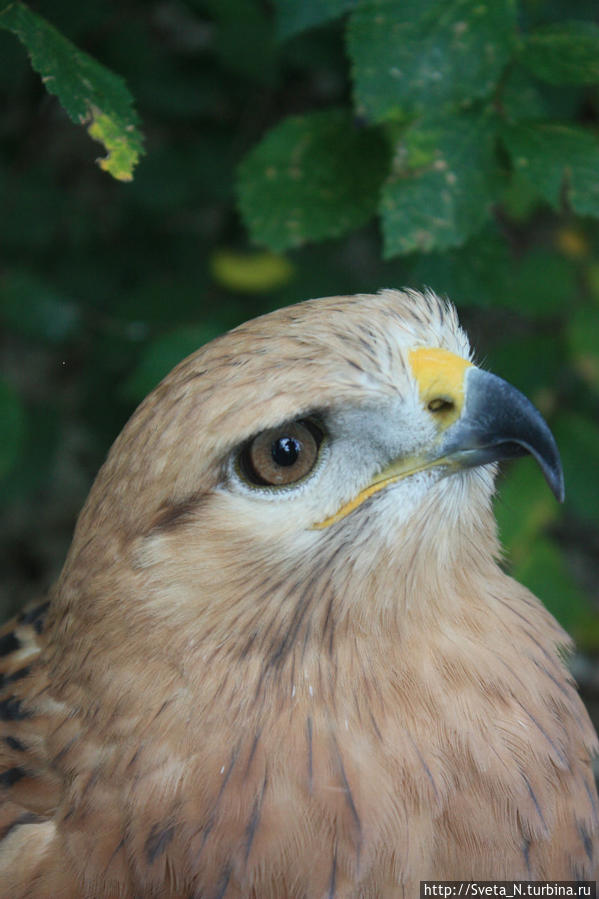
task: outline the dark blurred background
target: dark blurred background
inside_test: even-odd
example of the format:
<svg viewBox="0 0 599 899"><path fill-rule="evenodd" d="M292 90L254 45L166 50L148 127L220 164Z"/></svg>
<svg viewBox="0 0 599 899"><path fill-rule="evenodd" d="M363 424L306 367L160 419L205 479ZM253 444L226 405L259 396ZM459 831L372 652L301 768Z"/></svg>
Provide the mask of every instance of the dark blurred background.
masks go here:
<svg viewBox="0 0 599 899"><path fill-rule="evenodd" d="M496 506L509 568L545 601L584 650L576 666L591 703L599 680L593 660L599 648L599 226L597 218L576 216L567 204L554 208L515 175L507 157L491 215L463 245L440 252L411 252L383 261L380 228L374 220L342 236L275 254L252 243L237 211L238 166L265 134L287 116L352 105L352 82L344 35L345 19L324 16L319 25L282 38L280 21L274 8L257 0L165 0L161 2L42 0L30 5L77 45L126 79L141 118L146 150L130 184L118 183L94 164L102 151L47 92L14 34L0 30L0 319L1 323L0 436L0 611L3 616L47 590L61 569L77 514L107 450L135 406L177 361L217 334L257 314L311 297L426 284L455 300L482 363L527 393L547 417L560 444L566 473L567 503L559 508L532 462L525 460L504 472ZM553 116L596 132L599 103L598 85L554 86L536 84ZM567 3L521 3L519 27L529 29L568 18ZM579 16L591 15L593 4L580 4ZM355 4L330 1L340 12ZM589 175L599 184L599 168Z"/></svg>

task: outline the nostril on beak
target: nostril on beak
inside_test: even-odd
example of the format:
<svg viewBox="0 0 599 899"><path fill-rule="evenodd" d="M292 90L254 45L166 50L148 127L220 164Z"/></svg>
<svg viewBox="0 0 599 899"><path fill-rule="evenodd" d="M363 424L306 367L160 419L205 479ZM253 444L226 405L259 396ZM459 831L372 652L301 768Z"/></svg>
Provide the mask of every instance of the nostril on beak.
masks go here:
<svg viewBox="0 0 599 899"><path fill-rule="evenodd" d="M441 397L436 397L429 401L427 408L431 413L440 413L453 411L455 407L455 402L448 397L440 396Z"/></svg>

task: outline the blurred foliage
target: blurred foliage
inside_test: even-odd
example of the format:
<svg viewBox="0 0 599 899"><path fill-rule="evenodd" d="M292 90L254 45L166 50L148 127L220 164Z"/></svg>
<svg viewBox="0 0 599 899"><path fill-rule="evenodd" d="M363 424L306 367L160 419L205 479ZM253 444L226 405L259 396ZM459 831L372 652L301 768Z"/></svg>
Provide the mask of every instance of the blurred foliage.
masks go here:
<svg viewBox="0 0 599 899"><path fill-rule="evenodd" d="M598 649L599 517L599 37L595 2L556 0L418 0L207 0L39 1L26 4L0 2L0 320L3 326L0 386L0 466L3 611L49 585L59 570L78 508L110 444L136 404L181 357L222 331L264 311L313 296L427 284L455 300L482 362L528 394L551 422L563 454L568 498L559 508L534 465L527 459L506 470L496 507L508 566L541 597L584 647ZM146 152L130 184L115 182L93 165L94 145L69 116L105 144L116 176L128 177L142 145L129 90L142 121Z"/></svg>

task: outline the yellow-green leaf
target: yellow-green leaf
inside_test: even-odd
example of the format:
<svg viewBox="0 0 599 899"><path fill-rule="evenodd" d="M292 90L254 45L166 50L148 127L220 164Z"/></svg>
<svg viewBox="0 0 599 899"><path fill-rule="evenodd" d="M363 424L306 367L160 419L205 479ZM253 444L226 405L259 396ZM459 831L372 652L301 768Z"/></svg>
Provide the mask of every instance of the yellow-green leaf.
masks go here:
<svg viewBox="0 0 599 899"><path fill-rule="evenodd" d="M104 145L108 155L99 161L101 168L119 180L131 180L133 170L143 150L143 139L138 127L138 118L133 108L133 101L124 81L74 45L42 17L34 13L24 3L12 3L0 13L0 27L12 31L26 47L34 70L40 74L47 90L56 95L69 116L75 123L88 125L89 134Z"/></svg>
<svg viewBox="0 0 599 899"><path fill-rule="evenodd" d="M211 269L214 279L220 284L226 288L244 293L256 293L277 289L290 281L294 273L294 269L292 265L285 257L268 252L241 253L230 250L220 250L213 255L211 261Z"/></svg>

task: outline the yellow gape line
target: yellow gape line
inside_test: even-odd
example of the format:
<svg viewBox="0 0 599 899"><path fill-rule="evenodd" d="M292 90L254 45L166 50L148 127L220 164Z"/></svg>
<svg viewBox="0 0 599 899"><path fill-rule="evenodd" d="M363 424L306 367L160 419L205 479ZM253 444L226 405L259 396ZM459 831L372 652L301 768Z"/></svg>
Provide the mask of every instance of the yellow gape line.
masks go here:
<svg viewBox="0 0 599 899"><path fill-rule="evenodd" d="M377 492L405 477L430 468L439 463L426 462L419 464L416 459L413 457L402 462L394 463L379 474L373 482L331 516L323 521L312 526L312 529L323 529L335 523L346 516L371 496Z"/></svg>
<svg viewBox="0 0 599 899"><path fill-rule="evenodd" d="M463 408L465 393L465 371L473 365L467 360L441 348L419 348L409 352L409 363L419 387L419 394L424 405L432 414L436 414L440 433L460 417ZM370 484L331 516L313 526L313 529L324 529L340 520L350 513L377 492L405 477L444 463L443 459L432 460L415 457L411 457L400 460L396 460L376 476ZM441 409L431 406L435 403L441 403Z"/></svg>
<svg viewBox="0 0 599 899"><path fill-rule="evenodd" d="M400 479L402 475L397 475L396 477L372 484L361 492L352 500L344 505L333 515L321 522L313 525L312 529L320 530L325 528L343 518L350 513L372 495L385 487L389 484Z"/></svg>

